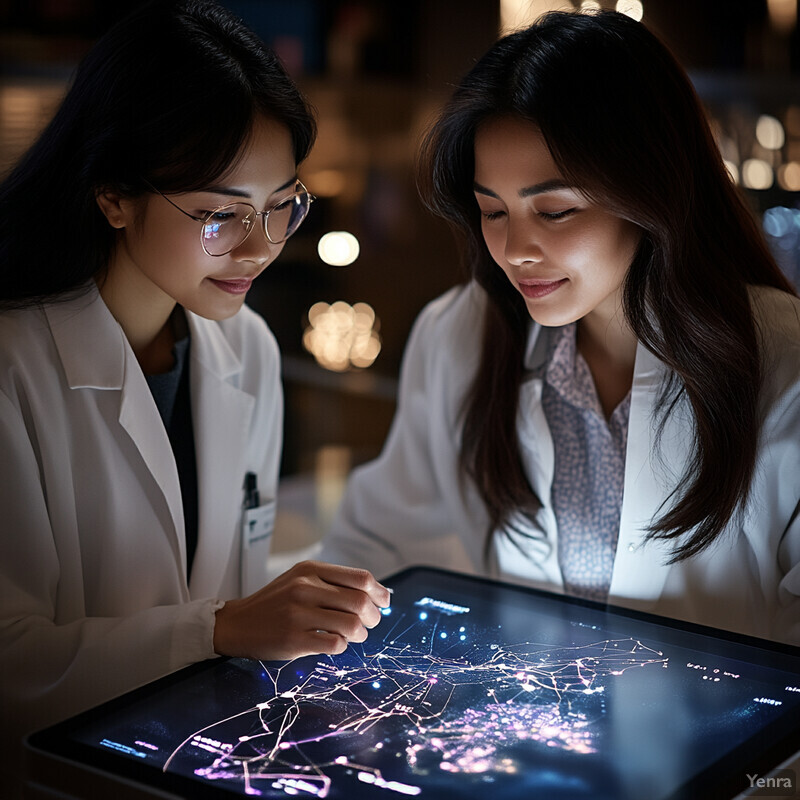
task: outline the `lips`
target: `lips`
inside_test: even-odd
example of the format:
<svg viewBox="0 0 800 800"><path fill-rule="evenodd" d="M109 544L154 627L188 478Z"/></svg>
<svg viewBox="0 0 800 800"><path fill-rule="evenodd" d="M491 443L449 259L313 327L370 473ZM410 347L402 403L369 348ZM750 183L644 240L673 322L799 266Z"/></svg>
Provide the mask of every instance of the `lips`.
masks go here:
<svg viewBox="0 0 800 800"><path fill-rule="evenodd" d="M546 296L556 291L567 282L567 278L557 280L537 279L532 279L518 282L518 286L520 291L525 297L533 299L538 299Z"/></svg>
<svg viewBox="0 0 800 800"><path fill-rule="evenodd" d="M209 278L210 281L217 287L231 294L237 295L246 293L250 288L253 282L253 278L238 278L225 280Z"/></svg>

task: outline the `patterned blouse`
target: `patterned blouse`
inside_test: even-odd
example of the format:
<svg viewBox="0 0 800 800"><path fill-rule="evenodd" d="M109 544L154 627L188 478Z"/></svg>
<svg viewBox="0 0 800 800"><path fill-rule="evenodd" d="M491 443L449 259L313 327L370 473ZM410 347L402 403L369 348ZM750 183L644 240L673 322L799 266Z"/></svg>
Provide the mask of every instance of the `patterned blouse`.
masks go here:
<svg viewBox="0 0 800 800"><path fill-rule="evenodd" d="M578 351L576 345L577 324L573 323L553 331L543 386L542 404L552 435L555 459L552 492L552 504L558 527L558 556L566 593L603 602L607 601L617 545L623 492L630 391L606 421L589 367Z"/></svg>

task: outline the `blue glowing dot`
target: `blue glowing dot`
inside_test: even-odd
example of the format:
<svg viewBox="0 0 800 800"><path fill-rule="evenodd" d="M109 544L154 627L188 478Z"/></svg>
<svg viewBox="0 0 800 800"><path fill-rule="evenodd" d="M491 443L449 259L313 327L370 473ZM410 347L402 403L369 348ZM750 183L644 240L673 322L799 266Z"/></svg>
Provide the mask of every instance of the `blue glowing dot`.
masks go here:
<svg viewBox="0 0 800 800"><path fill-rule="evenodd" d="M385 616L387 616L391 614L393 609L389 608L384 608L382 609L381 610L381 614Z"/></svg>
<svg viewBox="0 0 800 800"><path fill-rule="evenodd" d="M423 612L425 611L419 613L419 619L423 620L427 619L428 615L427 612Z"/></svg>
<svg viewBox="0 0 800 800"><path fill-rule="evenodd" d="M447 633L443 631L443 632L440 633L440 638L445 639L446 639L448 635Z"/></svg>
<svg viewBox="0 0 800 800"><path fill-rule="evenodd" d="M460 637L460 640L463 641L466 639L466 636L462 634Z"/></svg>
<svg viewBox="0 0 800 800"><path fill-rule="evenodd" d="M463 626L459 628L459 632L465 632L465 626L464 628Z"/></svg>
<svg viewBox="0 0 800 800"><path fill-rule="evenodd" d="M381 685L379 681L375 681L372 683L372 687L379 690Z"/></svg>

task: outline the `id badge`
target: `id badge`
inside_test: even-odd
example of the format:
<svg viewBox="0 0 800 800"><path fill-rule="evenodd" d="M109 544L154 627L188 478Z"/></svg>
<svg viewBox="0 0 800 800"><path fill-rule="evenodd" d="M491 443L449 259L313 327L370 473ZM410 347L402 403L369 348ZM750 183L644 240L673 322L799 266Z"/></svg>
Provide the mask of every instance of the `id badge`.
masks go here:
<svg viewBox="0 0 800 800"><path fill-rule="evenodd" d="M246 596L261 588L267 581L267 567L276 513L276 501L272 500L258 507L243 509L242 519L241 576L242 596Z"/></svg>

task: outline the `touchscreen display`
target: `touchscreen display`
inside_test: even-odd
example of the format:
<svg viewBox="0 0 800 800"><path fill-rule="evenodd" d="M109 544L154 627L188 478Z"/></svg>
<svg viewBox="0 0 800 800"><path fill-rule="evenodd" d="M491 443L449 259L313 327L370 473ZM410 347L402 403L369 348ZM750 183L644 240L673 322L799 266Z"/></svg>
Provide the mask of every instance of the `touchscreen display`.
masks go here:
<svg viewBox="0 0 800 800"><path fill-rule="evenodd" d="M800 700L800 658L706 634L704 629L670 627L655 618L428 569L414 569L385 581L394 589L393 602L364 644L351 645L342 656L309 657L289 662L220 660L103 714L93 714L70 730L70 737L85 746L217 788L223 798L228 793L269 797L393 798L651 798L698 796L698 785L748 788L771 766L766 755L797 740Z"/></svg>

